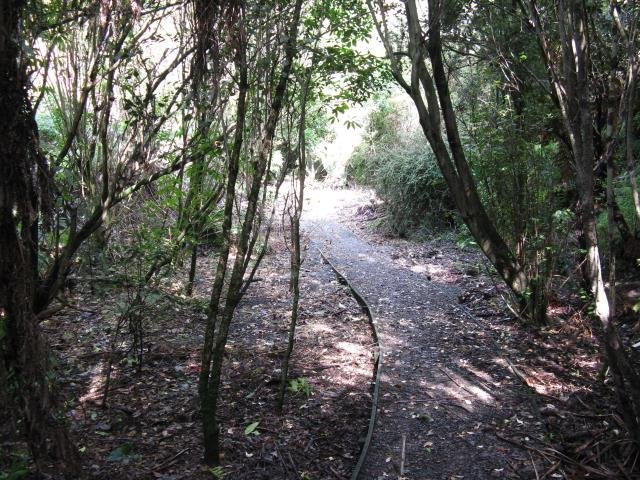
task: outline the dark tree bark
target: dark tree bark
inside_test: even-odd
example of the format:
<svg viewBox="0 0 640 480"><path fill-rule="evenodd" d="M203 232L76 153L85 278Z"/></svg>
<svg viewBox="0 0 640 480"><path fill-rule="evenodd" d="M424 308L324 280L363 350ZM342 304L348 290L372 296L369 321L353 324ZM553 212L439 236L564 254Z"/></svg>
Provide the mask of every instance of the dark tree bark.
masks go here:
<svg viewBox="0 0 640 480"><path fill-rule="evenodd" d="M37 130L27 92L27 80L19 43L21 37L20 23L24 2L20 0L7 0L0 5L0 110L0 130L2 137L0 144L0 342L0 379L10 402L21 420L20 430L27 442L39 470L55 472L76 476L80 473L79 455L69 435L64 412L59 409L56 397L55 375L50 360L51 353L40 331L34 308L37 286L38 225L41 204L46 204L46 187L40 183L46 164L39 150Z"/></svg>
<svg viewBox="0 0 640 480"><path fill-rule="evenodd" d="M261 187L272 146L296 52L298 30L302 5L302 0L296 0L289 26L282 69L268 111L261 143L253 168L253 175L246 201L246 208L240 233L235 243L235 258L229 277L224 308L220 309L230 247L230 236L235 198L235 191L240 157L242 150L244 122L247 111L246 98L248 89L247 72L247 40L242 17L236 22L235 47L237 52L236 63L239 79L239 96L236 119L236 136L229 162L223 225L223 239L224 245L220 254L210 301L199 380L199 392L203 423L205 450L204 461L209 465L219 465L220 446L217 407L219 398L223 359L230 326L236 308L241 298L244 274L246 270L246 257L252 253L249 248L251 235L254 230L254 221L259 203Z"/></svg>
<svg viewBox="0 0 640 480"><path fill-rule="evenodd" d="M379 0L375 6L372 0L366 0L380 37L384 44L394 78L411 98L416 108L422 130L434 153L437 162L460 214L481 249L518 299L525 314L528 308L526 295L529 285L524 269L497 230L495 225L488 215L478 194L475 181L469 167L460 139L456 117L449 89L447 74L444 63L440 33L443 4L441 0L429 0L428 5L428 31L423 30L424 19L420 18L415 0L404 1L408 33L408 52L395 52L383 3ZM406 78L399 57L407 55L411 63L410 78ZM430 62L431 70L426 64ZM445 138L442 131L444 125Z"/></svg>
<svg viewBox="0 0 640 480"><path fill-rule="evenodd" d="M246 103L248 88L247 43L245 27L244 9L240 6L225 10L225 14L234 20L234 27L231 33L235 53L234 62L238 79L238 96L236 108L236 127L232 148L228 158L224 214L221 237L223 244L220 250L209 305L208 318L203 348L198 388L203 427L204 453L204 462L209 465L219 465L219 429L217 415L217 401L219 390L220 373L213 371L212 365L214 352L217 317L225 281L227 266L231 245L231 231L233 220L233 208L235 201L235 191L243 143L247 107Z"/></svg>

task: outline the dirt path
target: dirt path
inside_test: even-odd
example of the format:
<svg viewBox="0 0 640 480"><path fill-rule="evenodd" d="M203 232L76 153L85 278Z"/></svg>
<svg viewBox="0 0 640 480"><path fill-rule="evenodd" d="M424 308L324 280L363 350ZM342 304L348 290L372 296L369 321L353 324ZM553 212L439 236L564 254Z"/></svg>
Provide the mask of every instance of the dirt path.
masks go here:
<svg viewBox="0 0 640 480"><path fill-rule="evenodd" d="M311 250L321 248L349 281L369 302L378 326L383 352L379 414L370 449L360 479L398 478L402 467L405 479L417 480L436 479L535 478L531 460L523 450L499 439L495 430L511 424L516 430L519 423L531 423L537 410L530 402L526 388L513 374L499 350L500 326L475 316L465 307L459 304L459 298L464 292L451 278L451 272L438 263L438 254L430 265L412 265L401 262L391 245L369 243L343 223L365 199L346 191L316 191L311 193L306 225ZM403 435L406 439L403 464L401 444Z"/></svg>

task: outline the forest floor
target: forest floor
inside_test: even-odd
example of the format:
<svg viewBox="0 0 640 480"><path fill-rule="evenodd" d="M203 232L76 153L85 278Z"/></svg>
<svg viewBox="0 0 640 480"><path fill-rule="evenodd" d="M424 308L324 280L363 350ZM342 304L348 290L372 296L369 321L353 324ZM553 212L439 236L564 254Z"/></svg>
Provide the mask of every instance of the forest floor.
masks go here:
<svg viewBox="0 0 640 480"><path fill-rule="evenodd" d="M237 311L228 342L219 413L222 426L222 449L221 468L212 472L200 464L203 455L200 417L197 400L197 385L207 303L215 266L213 258L200 257L193 298L186 300L177 295L183 285L175 278L160 287L144 310L145 350L139 365L134 352L126 353L131 344L127 319L116 338L117 323L132 294L95 284L93 291L78 288L70 301L82 310L70 310L43 323L56 352L63 360L65 399L72 399L72 425L90 478L119 479L299 479L325 479L348 478L359 451L359 440L366 428L371 400L369 386L373 372L372 343L368 322L347 288L340 284L329 267L321 264L317 255L307 257L301 277L302 296L297 339L289 376L296 384L289 390L284 416L276 414L275 401L280 379L280 359L285 349L290 312L289 257L281 235L275 234L267 257ZM114 344L116 352L107 400L103 403L105 371Z"/></svg>
<svg viewBox="0 0 640 480"><path fill-rule="evenodd" d="M372 307L383 350L379 415L360 479L440 480L500 478L634 478L635 462L615 416L607 414L608 390L594 381L599 370L595 334L580 314L570 314L571 306L554 305L560 319L541 329L526 327L509 313L501 299L505 292L486 272L482 255L444 239L417 243L387 238L372 229L379 211L368 190L310 188L305 217L305 253L301 279L302 297L299 326L290 376L293 380L283 416L276 415L275 401L290 312L288 252L280 225L276 230L268 255L237 312L228 345L220 410L224 454L219 471L203 468L197 384L206 307L215 263L209 255L200 257L194 295L190 300L180 295L185 272L179 272L145 296L144 311L129 309L135 290L100 278L81 282L67 297L70 307L41 324L60 360L59 377L68 406L73 434L84 456L87 477L110 479L349 479L362 447L370 415L375 346L368 320L350 292L320 258L320 248ZM8 425L0 426L0 467L5 467L22 447ZM142 320L144 349L141 363L131 348L130 320ZM105 372L111 362L112 372L105 402Z"/></svg>
<svg viewBox="0 0 640 480"><path fill-rule="evenodd" d="M378 330L383 354L379 412L372 444L360 478L376 480L387 478L417 479L558 478L640 478L635 450L621 433L622 419L608 413L613 402L608 389L597 378L600 368L598 342L586 316L569 303L551 305L549 325L541 328L527 326L506 307L506 288L489 274L488 264L477 248L460 248L450 239L413 242L385 237L374 228L384 211L369 191L347 190L328 193L322 190L310 195L312 204L307 219L312 241L371 306ZM623 326L625 336L633 333Z"/></svg>

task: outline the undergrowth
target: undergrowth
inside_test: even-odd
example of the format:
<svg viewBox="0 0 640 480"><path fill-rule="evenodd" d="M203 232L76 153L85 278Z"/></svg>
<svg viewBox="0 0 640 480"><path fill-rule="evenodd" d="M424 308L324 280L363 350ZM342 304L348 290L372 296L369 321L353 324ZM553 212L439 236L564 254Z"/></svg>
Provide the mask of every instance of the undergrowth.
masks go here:
<svg viewBox="0 0 640 480"><path fill-rule="evenodd" d="M347 176L357 183L372 187L383 202L387 213L384 219L384 226L393 234L401 237L418 236L440 233L449 229L455 225L452 202L445 182L439 170L434 157L421 131L417 129L413 118L404 104L389 99L378 103L369 116L365 134L362 142L354 151L347 165Z"/></svg>

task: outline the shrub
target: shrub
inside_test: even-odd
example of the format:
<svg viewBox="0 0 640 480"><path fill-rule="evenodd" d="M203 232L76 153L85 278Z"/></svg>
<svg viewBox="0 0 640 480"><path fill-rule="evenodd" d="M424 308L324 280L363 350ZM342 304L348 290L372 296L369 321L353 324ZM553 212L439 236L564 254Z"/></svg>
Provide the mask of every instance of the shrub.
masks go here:
<svg viewBox="0 0 640 480"><path fill-rule="evenodd" d="M392 233L403 236L441 231L454 225L453 204L432 152L418 127L413 114L405 105L388 100L378 103L369 116L365 135L362 142L355 150L348 162L347 171L348 178L360 184L372 187L384 202L387 212L386 225Z"/></svg>
<svg viewBox="0 0 640 480"><path fill-rule="evenodd" d="M417 141L411 145L406 145L396 151L389 149L383 156L375 173L374 188L387 207L388 216L387 220L389 228L398 235L405 236L427 230L442 230L453 226L452 203L445 183L431 153L426 146Z"/></svg>

